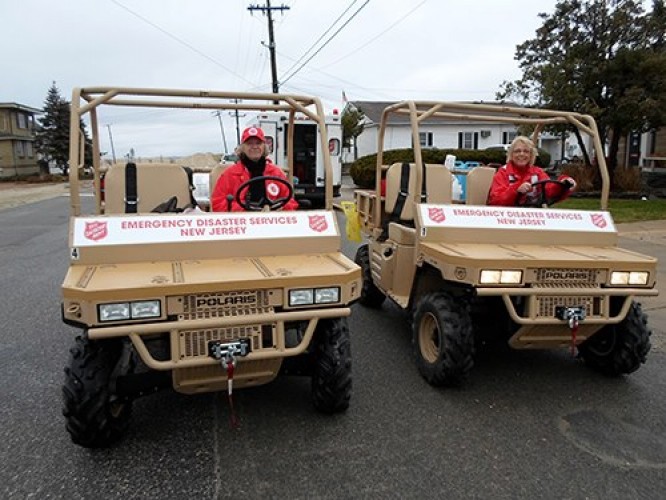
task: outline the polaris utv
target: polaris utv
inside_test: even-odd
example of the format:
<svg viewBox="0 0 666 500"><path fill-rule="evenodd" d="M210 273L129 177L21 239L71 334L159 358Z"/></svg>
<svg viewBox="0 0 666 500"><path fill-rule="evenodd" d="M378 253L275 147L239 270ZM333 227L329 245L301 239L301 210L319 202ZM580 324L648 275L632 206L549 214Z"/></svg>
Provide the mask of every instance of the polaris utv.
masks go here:
<svg viewBox="0 0 666 500"><path fill-rule="evenodd" d="M342 412L349 407L352 383L350 337L346 319L361 290L361 269L340 252L340 232L332 207L331 167L322 105L317 98L293 95L180 90L99 87L74 89L72 99L70 160L71 216L69 242L70 265L62 287L62 313L64 322L79 329L65 373L63 411L72 440L83 447L105 447L119 440L128 427L133 399L168 387L186 395L226 390L232 403L233 390L266 384L281 374L310 375L313 407L324 413ZM191 174L178 163L151 163L101 164L98 109L110 106L204 110L270 110L304 114L320 127L321 148L327 166L325 210L276 211L294 195L289 181L289 197L258 204L235 198L248 210L244 212L211 212L196 206ZM79 130L82 118L91 120L95 202L90 214L82 214L80 172L83 167L85 145ZM224 165L210 168L211 193ZM286 179L293 181L293 156L290 142ZM260 176L250 182L269 182Z"/></svg>
<svg viewBox="0 0 666 500"><path fill-rule="evenodd" d="M576 113L482 104L404 101L385 108L379 127L375 190L357 190L355 194L361 227L369 242L359 246L355 261L362 267L363 281L360 304L378 308L387 298L412 316L413 351L420 374L434 386L458 385L467 378L474 364L475 346L482 340L506 340L513 349L570 348L590 367L608 375L629 374L641 366L650 348L650 331L637 297L655 296L656 259L617 247L618 235L608 208L609 177L596 125L592 117ZM500 123L514 130L520 125L533 127L533 140L536 145L545 127L556 125L574 127L596 152L596 162L602 181L600 208L593 211L571 210L550 208L557 199L546 199L545 191L533 206L500 207L486 205L495 168L487 166L455 170L440 164L423 164L419 129L435 120L478 123L481 130ZM383 165L384 143L389 119L396 117L411 123L414 162ZM452 199L453 178L463 176L466 188L465 199ZM547 179L542 185L560 181Z"/></svg>

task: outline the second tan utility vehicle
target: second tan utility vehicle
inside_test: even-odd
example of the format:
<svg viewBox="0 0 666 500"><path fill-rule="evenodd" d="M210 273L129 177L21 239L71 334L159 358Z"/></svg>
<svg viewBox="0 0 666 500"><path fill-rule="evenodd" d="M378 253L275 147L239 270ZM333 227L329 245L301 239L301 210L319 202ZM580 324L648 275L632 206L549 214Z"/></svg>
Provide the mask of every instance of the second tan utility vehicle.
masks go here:
<svg viewBox="0 0 666 500"><path fill-rule="evenodd" d="M227 390L233 417L233 390L271 382L279 373L310 375L313 406L326 414L347 410L351 395L351 350L346 318L350 313L350 304L360 297L361 275L359 267L340 252L340 232L332 208L332 179L323 109L319 99L304 96L181 90L99 87L74 89L71 114L70 181L71 195L70 266L63 284L62 320L82 330L76 338L65 373L63 410L72 440L83 447L105 447L119 440L127 429L134 399L167 386L186 394ZM289 112L289 180L292 176L293 114L303 113L319 126L326 171L326 202L324 210L276 211L294 195L278 200L269 200L267 195L258 203L235 197L249 212L208 212L193 208L192 178L177 162L156 164L131 162L103 167L100 163L99 107L117 106L198 111L202 120L210 121L211 110L260 110ZM79 170L83 167L84 143L78 129L83 118L91 119L95 196L93 212L82 216ZM270 190L279 179L259 177L252 180ZM217 167L210 172L211 193L220 171ZM100 179L104 172L104 198Z"/></svg>
<svg viewBox="0 0 666 500"><path fill-rule="evenodd" d="M431 385L459 385L468 375L474 364L475 341L483 338L506 339L515 349L575 348L589 366L608 375L632 373L645 361L650 345L646 316L635 298L655 295L656 259L617 247L618 235L608 209L609 178L596 125L590 116L567 112L478 104L405 101L385 108L380 125L375 190L357 190L356 200L362 228L369 241L359 247L355 260L363 269L363 285L360 302L368 307L379 307L387 298L412 315L413 348L419 372ZM594 149L602 182L600 209L595 211L565 210L549 208L556 200L541 200L540 207L488 207L486 202L495 169L483 166L457 172L440 165L423 164L419 132L423 124L438 119L461 123L474 122L487 129L493 124L534 126L534 143L547 125L573 126ZM414 146L414 162L383 166L384 139L390 117L409 118ZM466 175L466 200L452 199L452 175ZM385 181L385 196L378 195Z"/></svg>

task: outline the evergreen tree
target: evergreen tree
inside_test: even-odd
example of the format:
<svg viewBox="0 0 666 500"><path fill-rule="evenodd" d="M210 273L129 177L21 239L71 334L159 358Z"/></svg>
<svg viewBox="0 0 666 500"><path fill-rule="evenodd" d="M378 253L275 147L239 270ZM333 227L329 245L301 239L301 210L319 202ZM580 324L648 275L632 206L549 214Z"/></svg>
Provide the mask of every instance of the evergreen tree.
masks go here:
<svg viewBox="0 0 666 500"><path fill-rule="evenodd" d="M517 47L516 57L523 72L522 78L513 82L505 82L497 96L500 99L518 99L529 105L575 111L592 115L598 123L603 144L608 139L608 166L611 171L616 167L620 139L632 131L645 131L666 125L666 49L664 42L666 19L664 12L664 0L654 0L652 12L645 13L639 0L559 0L552 15L542 13L543 25L536 31L536 38L527 41Z"/></svg>
<svg viewBox="0 0 666 500"><path fill-rule="evenodd" d="M42 118L38 119L38 124L36 130L36 138L35 142L37 150L46 161L53 161L65 174L67 171L67 164L69 148L69 122L70 112L69 103L60 96L60 92L54 81L48 92L44 105Z"/></svg>
<svg viewBox="0 0 666 500"><path fill-rule="evenodd" d="M56 165L64 174L68 174L68 168L71 108L69 101L62 98L54 81L48 92L44 105L42 118L38 119L35 136L36 149L46 161L54 161ZM81 120L80 129L83 133L86 146L85 151L85 163L89 166L92 162L91 141L88 136L85 125Z"/></svg>

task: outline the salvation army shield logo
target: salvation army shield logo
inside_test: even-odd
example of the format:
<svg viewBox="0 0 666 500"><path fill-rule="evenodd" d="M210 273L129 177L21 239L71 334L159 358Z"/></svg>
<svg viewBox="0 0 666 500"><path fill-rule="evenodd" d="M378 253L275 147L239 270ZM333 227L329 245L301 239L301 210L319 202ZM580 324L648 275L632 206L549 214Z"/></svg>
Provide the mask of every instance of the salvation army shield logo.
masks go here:
<svg viewBox="0 0 666 500"><path fill-rule="evenodd" d="M313 216L308 216L309 220L309 225L311 229L317 232L323 232L328 229L328 224L325 216L321 215L315 215Z"/></svg>
<svg viewBox="0 0 666 500"><path fill-rule="evenodd" d="M429 219L436 223L441 223L445 221L446 217L443 209L442 208L438 208L432 207L433 208L428 208L428 215Z"/></svg>
<svg viewBox="0 0 666 500"><path fill-rule="evenodd" d="M591 214L590 216L593 224L601 229L605 228L607 226L607 222L605 216L602 214Z"/></svg>
<svg viewBox="0 0 666 500"><path fill-rule="evenodd" d="M87 222L86 221L84 231L84 238L94 241L98 241L106 237L108 234L107 222L97 221Z"/></svg>
<svg viewBox="0 0 666 500"><path fill-rule="evenodd" d="M268 183L266 186L266 190L268 195L273 199L277 197L280 191L279 186L275 183Z"/></svg>

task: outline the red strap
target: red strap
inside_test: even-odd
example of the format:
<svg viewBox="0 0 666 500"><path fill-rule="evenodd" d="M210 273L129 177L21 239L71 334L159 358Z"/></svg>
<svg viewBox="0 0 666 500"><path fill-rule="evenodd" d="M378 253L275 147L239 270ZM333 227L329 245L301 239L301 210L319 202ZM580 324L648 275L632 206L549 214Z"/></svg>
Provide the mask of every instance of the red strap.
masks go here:
<svg viewBox="0 0 666 500"><path fill-rule="evenodd" d="M236 429L240 428L240 420L236 414L233 402L233 384L234 366L233 361L229 360L226 365L228 380L228 398L230 409L230 426L232 429Z"/></svg>

